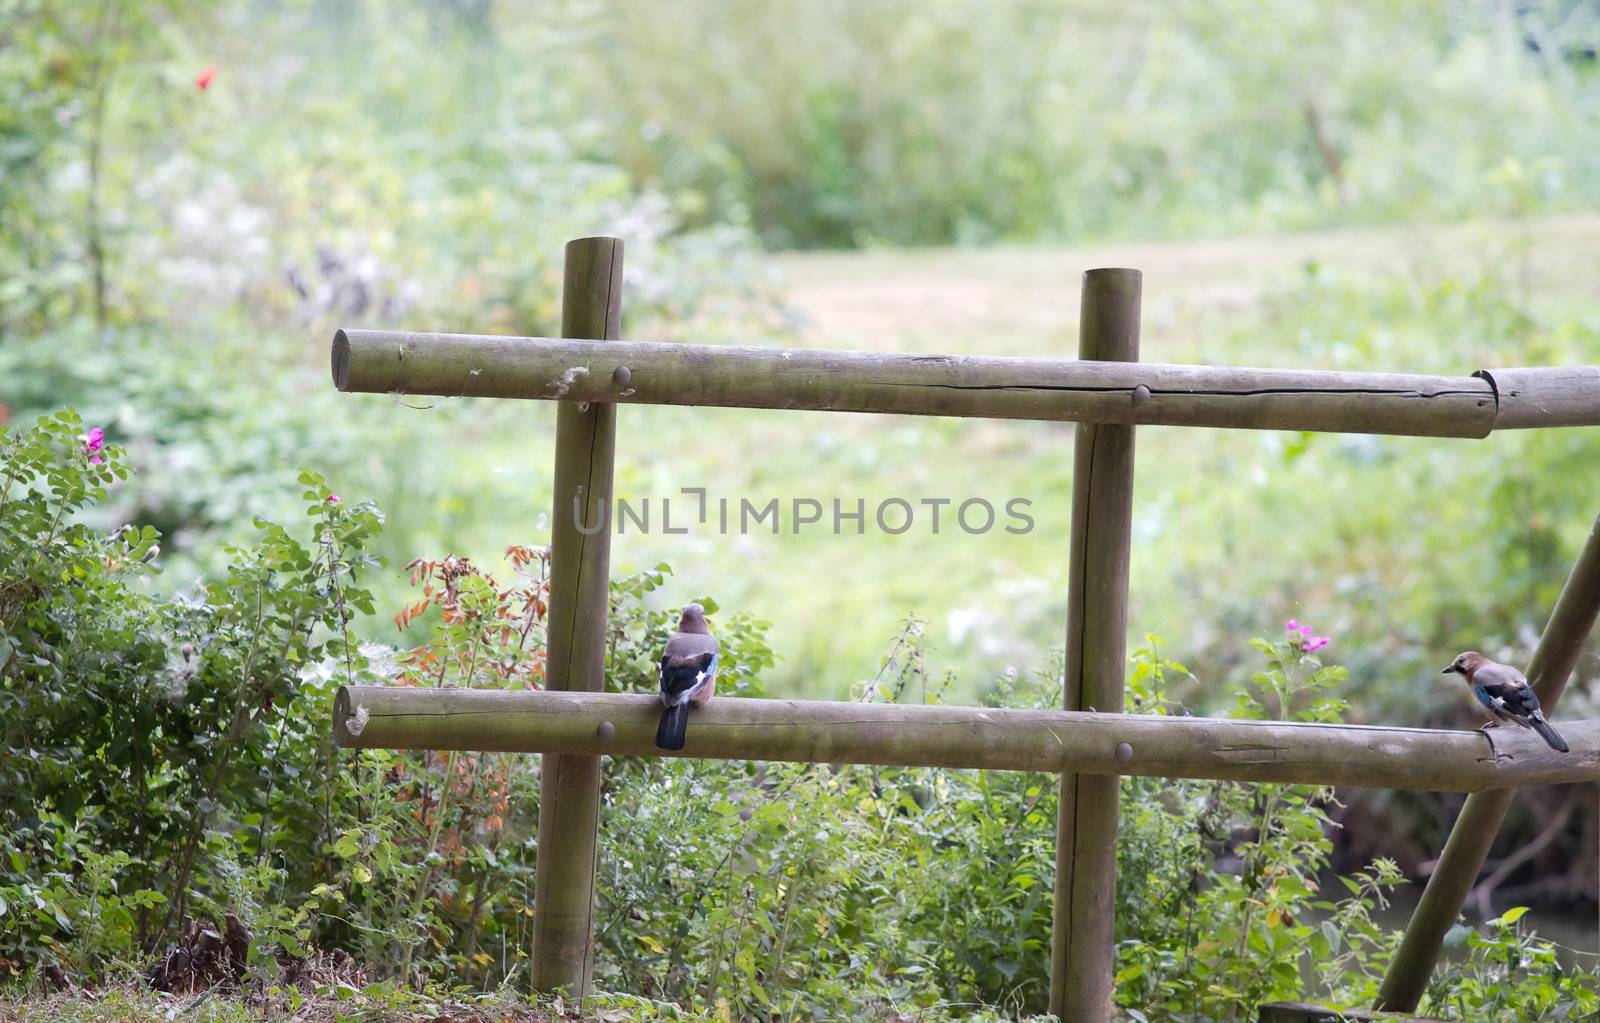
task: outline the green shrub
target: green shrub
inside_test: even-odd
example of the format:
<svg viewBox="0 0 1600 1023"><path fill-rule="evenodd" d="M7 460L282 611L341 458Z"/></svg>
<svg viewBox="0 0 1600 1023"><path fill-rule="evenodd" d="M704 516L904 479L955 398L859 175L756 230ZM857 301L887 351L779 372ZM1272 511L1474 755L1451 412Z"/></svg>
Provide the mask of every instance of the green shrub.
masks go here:
<svg viewBox="0 0 1600 1023"><path fill-rule="evenodd" d="M359 551L381 521L370 507L345 508L310 473L303 476L315 521L312 543L304 545L276 524L260 521L255 545L232 549L225 575L162 601L138 591L130 581L157 561L157 535L150 527L97 531L76 518L127 473L120 446L101 446L72 413L60 413L6 437L0 466L0 690L6 770L0 788L6 826L0 883L26 893L81 869L121 897L111 921L83 921L81 905L63 916L36 900L19 902L0 935L0 955L32 965L36 941L60 945L87 924L108 926L119 938L104 949L118 955L155 946L185 917L192 891L210 889L210 841L217 832L239 830L239 846L259 860L272 830L262 821L284 802L286 742L326 751L322 723L293 716L303 669L336 652L355 659L345 627L355 614L373 610L355 578L371 564ZM76 965L94 977L94 956L79 955ZM311 847L316 834L301 834L297 844Z"/></svg>

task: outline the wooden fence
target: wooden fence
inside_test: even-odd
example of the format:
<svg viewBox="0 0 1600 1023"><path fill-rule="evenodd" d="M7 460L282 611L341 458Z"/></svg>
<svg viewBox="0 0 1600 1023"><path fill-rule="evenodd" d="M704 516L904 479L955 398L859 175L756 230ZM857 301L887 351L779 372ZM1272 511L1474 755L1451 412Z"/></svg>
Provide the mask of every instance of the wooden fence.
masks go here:
<svg viewBox="0 0 1600 1023"><path fill-rule="evenodd" d="M1141 274L1129 269L1093 269L1084 274L1078 360L960 357L619 341L623 243L590 237L567 244L562 339L340 330L332 343L332 377L341 391L558 400L547 691L524 692L353 687L339 692L334 735L345 746L541 752L542 770L533 960L536 989L587 995L592 967L595 862L602 755L665 755L651 743L658 706L652 697L603 693L609 559L603 504L611 494L616 407L629 403L804 409L1077 422L1069 571L1065 705L1061 712L722 699L699 711L683 756L1035 770L1061 774L1050 1005L1062 1019L1098 1023L1110 1018L1118 776L1122 774L1472 791L1385 979L1380 1009L1413 1011L1518 785L1600 780L1600 721L1562 723L1573 753L1556 756L1532 735L1122 715L1136 424L1481 438L1498 429L1600 425L1600 366L1495 369L1445 376L1145 364L1138 362ZM1528 673L1546 709L1553 709L1600 610L1600 524L1598 519L1548 623Z"/></svg>

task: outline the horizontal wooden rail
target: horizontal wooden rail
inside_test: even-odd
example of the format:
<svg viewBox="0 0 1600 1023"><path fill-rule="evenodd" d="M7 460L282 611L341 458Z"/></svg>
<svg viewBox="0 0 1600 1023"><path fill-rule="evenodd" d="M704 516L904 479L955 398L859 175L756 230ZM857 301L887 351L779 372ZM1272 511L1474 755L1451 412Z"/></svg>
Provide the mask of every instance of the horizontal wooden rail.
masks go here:
<svg viewBox="0 0 1600 1023"><path fill-rule="evenodd" d="M1142 424L1482 438L1498 427L1600 425L1600 366L1482 371L1472 377L1123 363L1044 358L962 357L845 351L348 330L339 330L332 344L332 373L338 389L351 392L844 411L1122 424Z"/></svg>
<svg viewBox="0 0 1600 1023"><path fill-rule="evenodd" d="M1256 1023L1445 1023L1437 1018L1425 1018L1404 1014L1346 1009L1338 1010L1310 1003L1296 1002L1264 1003L1260 1008Z"/></svg>
<svg viewBox="0 0 1600 1023"><path fill-rule="evenodd" d="M661 706L654 695L357 686L340 688L335 705L335 737L345 747L668 756L1139 775L1469 792L1506 786L1600 780L1600 720L1557 722L1573 751L1555 754L1533 733L1509 727L1483 732L971 707L719 698L692 714L687 746L681 754L665 753L652 744Z"/></svg>
<svg viewBox="0 0 1600 1023"><path fill-rule="evenodd" d="M1496 391L1497 414L1494 429L1595 425L1600 422L1600 366L1571 366L1480 370L1473 375L1491 382Z"/></svg>

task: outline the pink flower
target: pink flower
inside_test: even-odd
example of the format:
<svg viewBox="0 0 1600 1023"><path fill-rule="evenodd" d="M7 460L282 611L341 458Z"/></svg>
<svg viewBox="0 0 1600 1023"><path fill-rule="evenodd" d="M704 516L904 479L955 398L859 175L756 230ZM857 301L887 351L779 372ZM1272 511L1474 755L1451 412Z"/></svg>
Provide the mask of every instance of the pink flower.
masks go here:
<svg viewBox="0 0 1600 1023"><path fill-rule="evenodd" d="M1317 636L1312 625L1300 623L1297 619L1289 619L1285 625L1285 631L1289 633L1288 642L1293 646L1306 653L1317 651L1330 644L1332 638L1325 636Z"/></svg>
<svg viewBox="0 0 1600 1023"><path fill-rule="evenodd" d="M83 437L85 452L90 453L98 451L104 446L104 430L97 427L89 430Z"/></svg>
<svg viewBox="0 0 1600 1023"><path fill-rule="evenodd" d="M202 91L206 91L215 79L217 72L215 65L211 65L206 67L198 74L194 80L196 87Z"/></svg>
<svg viewBox="0 0 1600 1023"><path fill-rule="evenodd" d="M341 501L340 497L335 494L331 494L326 499L326 503L329 505L339 505Z"/></svg>
<svg viewBox="0 0 1600 1023"><path fill-rule="evenodd" d="M104 465L104 458L98 454L92 454L89 459L90 463L96 465Z"/></svg>

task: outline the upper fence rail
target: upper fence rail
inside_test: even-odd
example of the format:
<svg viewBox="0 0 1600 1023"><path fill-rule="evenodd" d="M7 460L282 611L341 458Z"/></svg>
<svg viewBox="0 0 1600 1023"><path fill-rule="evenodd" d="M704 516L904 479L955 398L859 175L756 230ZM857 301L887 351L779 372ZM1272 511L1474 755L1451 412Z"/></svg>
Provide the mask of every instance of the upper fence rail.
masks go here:
<svg viewBox="0 0 1600 1023"><path fill-rule="evenodd" d="M332 377L340 391L451 396L840 411L1139 425L1168 425L1321 432L1481 438L1498 429L1600 425L1600 366L1492 369L1456 376L1081 361L1071 359L928 355L827 350L354 330L338 330L332 344Z"/></svg>

